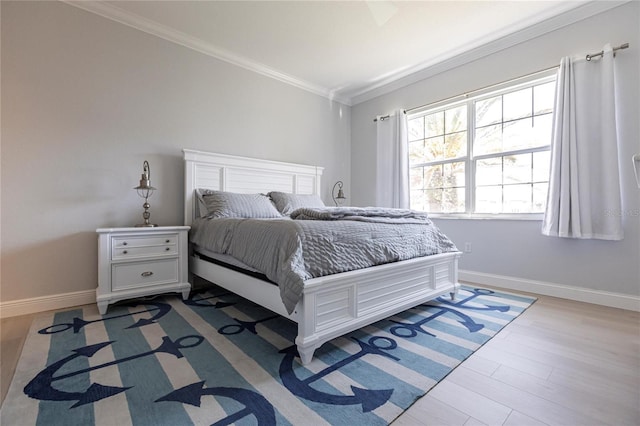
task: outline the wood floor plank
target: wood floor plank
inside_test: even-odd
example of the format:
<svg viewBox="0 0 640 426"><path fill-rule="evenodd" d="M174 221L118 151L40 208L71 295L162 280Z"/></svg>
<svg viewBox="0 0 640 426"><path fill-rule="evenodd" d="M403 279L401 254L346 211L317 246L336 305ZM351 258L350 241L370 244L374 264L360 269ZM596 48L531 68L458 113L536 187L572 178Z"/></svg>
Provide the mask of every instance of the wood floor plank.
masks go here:
<svg viewBox="0 0 640 426"><path fill-rule="evenodd" d="M412 406L407 411L403 416L409 415L413 423L406 419L399 423L393 422L394 426L407 424L412 426L421 425L463 426L471 418L467 415L446 404L430 395L427 395L419 400Z"/></svg>
<svg viewBox="0 0 640 426"><path fill-rule="evenodd" d="M631 391L635 389L640 378L640 359L637 352L634 356L618 357L606 350L595 351L569 344L559 344L547 342L542 338L532 338L523 331L520 335L514 336L508 341L494 342L491 348L499 353L509 354L513 357L520 357L528 359L534 362L546 365L556 370L561 369L566 371L585 372L594 377L598 377L602 380L611 381L625 386Z"/></svg>
<svg viewBox="0 0 640 426"><path fill-rule="evenodd" d="M429 393L431 397L435 398L459 411L468 415L488 425L500 425L505 422L512 410L506 405L502 404L494 399L486 396L484 392L477 388L473 389L450 380L446 379L434 387Z"/></svg>
<svg viewBox="0 0 640 426"><path fill-rule="evenodd" d="M487 344L476 352L477 356L501 365L506 365L511 367L544 379L548 378L553 370L552 366L546 363L535 361L516 352L509 352L502 349L499 345L499 342L494 344Z"/></svg>
<svg viewBox="0 0 640 426"><path fill-rule="evenodd" d="M513 410L503 425L504 426L548 426L547 424L539 421L523 414L515 410Z"/></svg>
<svg viewBox="0 0 640 426"><path fill-rule="evenodd" d="M525 390L519 389L461 366L452 372L444 382L450 382L457 385L458 389L463 389L469 392L480 394L486 400L490 400L501 406L516 410L536 420L553 425L567 424L584 425L598 424L596 419L552 401L539 397ZM493 422L489 424L501 424L505 421L498 423Z"/></svg>
<svg viewBox="0 0 640 426"><path fill-rule="evenodd" d="M619 398L617 394L604 394L597 389L572 389L557 383L535 377L506 366L501 366L491 377L495 379L514 387L568 408L585 414L592 418L597 419L599 424L606 424L611 422L622 425L633 424L637 417L637 404L626 402Z"/></svg>
<svg viewBox="0 0 640 426"><path fill-rule="evenodd" d="M0 406L3 403L7 393L17 365L27 335L33 319L35 315L25 315L13 317L5 318L0 321Z"/></svg>

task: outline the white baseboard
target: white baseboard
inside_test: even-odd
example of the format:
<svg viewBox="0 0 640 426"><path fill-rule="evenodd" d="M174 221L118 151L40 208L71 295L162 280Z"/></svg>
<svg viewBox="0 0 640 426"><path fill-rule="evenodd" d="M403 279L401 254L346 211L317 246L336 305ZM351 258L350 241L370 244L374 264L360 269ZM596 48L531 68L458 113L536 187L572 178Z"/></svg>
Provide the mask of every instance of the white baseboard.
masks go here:
<svg viewBox="0 0 640 426"><path fill-rule="evenodd" d="M85 290L76 292L25 299L6 302L0 302L0 318L5 318L53 310L63 309L81 305L96 303L96 290Z"/></svg>
<svg viewBox="0 0 640 426"><path fill-rule="evenodd" d="M640 297L597 290L593 290L552 283L464 270L459 270L459 280L483 285L556 297L618 308L640 312ZM76 292L5 302L0 302L0 318L6 318L15 316L68 308L81 305L96 303L96 294L94 289Z"/></svg>
<svg viewBox="0 0 640 426"><path fill-rule="evenodd" d="M459 280L483 285L550 296L583 302L640 312L640 297L631 295L581 288L546 282L530 280L519 278L471 271L459 270Z"/></svg>

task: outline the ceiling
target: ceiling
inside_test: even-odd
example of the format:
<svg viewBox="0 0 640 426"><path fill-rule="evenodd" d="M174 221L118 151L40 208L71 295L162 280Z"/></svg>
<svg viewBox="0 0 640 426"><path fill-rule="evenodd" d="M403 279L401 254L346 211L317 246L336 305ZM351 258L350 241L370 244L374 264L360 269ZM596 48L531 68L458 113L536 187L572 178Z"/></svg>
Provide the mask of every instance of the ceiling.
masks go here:
<svg viewBox="0 0 640 426"><path fill-rule="evenodd" d="M218 58L348 104L353 104L373 96L376 90L390 83L492 43L496 43L510 35L586 5L585 1L263 1L147 1L66 1L74 5L170 40Z"/></svg>

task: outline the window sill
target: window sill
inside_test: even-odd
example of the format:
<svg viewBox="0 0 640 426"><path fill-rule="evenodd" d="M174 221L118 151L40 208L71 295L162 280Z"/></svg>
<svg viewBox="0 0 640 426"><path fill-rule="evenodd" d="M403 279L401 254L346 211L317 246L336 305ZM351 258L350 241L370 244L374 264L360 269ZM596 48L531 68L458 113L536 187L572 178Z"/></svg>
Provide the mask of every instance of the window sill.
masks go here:
<svg viewBox="0 0 640 426"><path fill-rule="evenodd" d="M482 220L504 220L527 221L542 221L544 217L544 213L515 214L468 214L464 213L452 214L437 214L436 213L427 215L432 219L447 219Z"/></svg>

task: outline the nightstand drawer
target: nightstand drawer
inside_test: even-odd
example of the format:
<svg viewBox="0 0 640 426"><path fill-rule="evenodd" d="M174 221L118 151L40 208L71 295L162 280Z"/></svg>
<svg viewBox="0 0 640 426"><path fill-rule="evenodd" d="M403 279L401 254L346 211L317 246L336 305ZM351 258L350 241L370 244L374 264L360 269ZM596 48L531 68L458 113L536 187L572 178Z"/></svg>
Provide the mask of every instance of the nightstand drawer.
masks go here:
<svg viewBox="0 0 640 426"><path fill-rule="evenodd" d="M164 234L166 235L150 236L122 236L112 237L112 247L117 248L144 247L169 244L174 245L177 243L178 238L178 234Z"/></svg>
<svg viewBox="0 0 640 426"><path fill-rule="evenodd" d="M178 252L176 245L164 245L162 246L136 247L122 248L113 248L112 253L112 259L117 260L136 259L134 258L165 255L176 255Z"/></svg>
<svg viewBox="0 0 640 426"><path fill-rule="evenodd" d="M125 289L179 282L179 261L177 258L152 261L115 264L112 265L112 291L125 290Z"/></svg>
<svg viewBox="0 0 640 426"><path fill-rule="evenodd" d="M175 255L179 252L177 242L178 238L178 234L164 234L156 236L122 236L112 237L112 260L123 260L147 257L153 257L165 255Z"/></svg>

